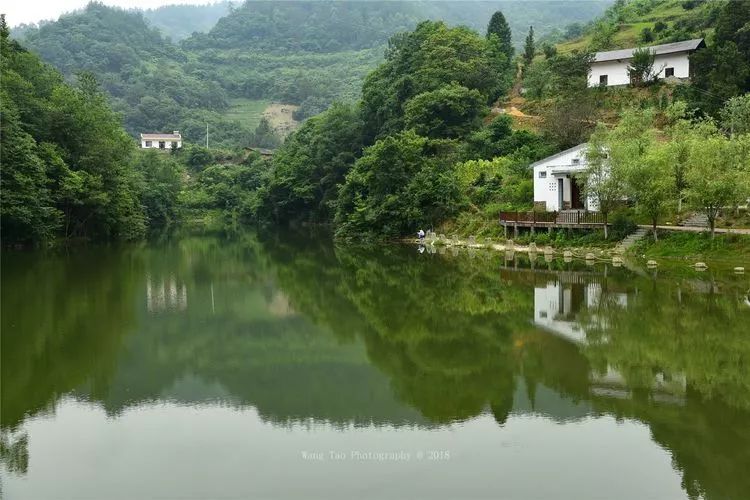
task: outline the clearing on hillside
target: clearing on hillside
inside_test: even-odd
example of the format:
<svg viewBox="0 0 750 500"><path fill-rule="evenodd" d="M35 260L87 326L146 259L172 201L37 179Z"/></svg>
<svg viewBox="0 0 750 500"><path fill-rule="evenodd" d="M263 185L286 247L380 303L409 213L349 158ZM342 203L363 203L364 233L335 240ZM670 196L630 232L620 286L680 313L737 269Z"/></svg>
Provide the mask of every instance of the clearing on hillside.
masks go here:
<svg viewBox="0 0 750 500"><path fill-rule="evenodd" d="M267 119L276 133L281 137L285 137L295 130L299 126L299 122L293 118L293 113L299 106L290 104L276 103L272 103L266 107L262 115Z"/></svg>

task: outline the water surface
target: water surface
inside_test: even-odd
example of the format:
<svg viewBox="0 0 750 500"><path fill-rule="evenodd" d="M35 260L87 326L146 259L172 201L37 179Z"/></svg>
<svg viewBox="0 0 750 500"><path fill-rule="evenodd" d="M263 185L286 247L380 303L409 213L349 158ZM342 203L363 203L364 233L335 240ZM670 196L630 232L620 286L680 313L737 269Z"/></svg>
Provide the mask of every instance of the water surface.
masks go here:
<svg viewBox="0 0 750 500"><path fill-rule="evenodd" d="M334 247L326 237L245 235L238 237L185 237L140 246L84 248L69 252L4 252L2 264L2 496L9 499L249 498L538 499L743 499L750 490L750 278L690 272L679 276L558 261L505 260L501 254L463 252L421 253L409 246L372 249Z"/></svg>

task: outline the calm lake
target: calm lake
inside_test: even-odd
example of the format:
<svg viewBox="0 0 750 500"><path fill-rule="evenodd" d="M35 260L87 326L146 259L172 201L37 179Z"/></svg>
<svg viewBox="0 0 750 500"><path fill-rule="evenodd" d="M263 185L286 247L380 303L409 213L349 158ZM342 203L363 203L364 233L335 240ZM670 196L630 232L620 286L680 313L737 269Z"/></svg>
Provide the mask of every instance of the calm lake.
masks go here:
<svg viewBox="0 0 750 500"><path fill-rule="evenodd" d="M136 246L92 247L52 252L2 252L2 498L12 499L410 499L747 499L750 491L750 277L708 272L656 273L572 262L519 259L507 262L502 254L477 251L423 251L406 246L365 249L334 246L327 237L246 235L229 238L206 236L175 238Z"/></svg>

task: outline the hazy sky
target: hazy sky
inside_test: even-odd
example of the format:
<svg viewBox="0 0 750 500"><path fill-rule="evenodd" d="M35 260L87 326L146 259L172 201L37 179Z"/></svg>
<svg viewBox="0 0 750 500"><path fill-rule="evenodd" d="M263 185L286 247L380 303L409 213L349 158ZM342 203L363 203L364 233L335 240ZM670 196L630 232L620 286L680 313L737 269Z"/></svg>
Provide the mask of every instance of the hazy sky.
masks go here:
<svg viewBox="0 0 750 500"><path fill-rule="evenodd" d="M24 23L36 22L49 19L57 19L60 14L82 8L89 3L89 0L8 0L3 2L0 12L5 13L7 22L12 26ZM128 8L150 8L173 4L203 4L216 3L216 0L103 0L103 4Z"/></svg>

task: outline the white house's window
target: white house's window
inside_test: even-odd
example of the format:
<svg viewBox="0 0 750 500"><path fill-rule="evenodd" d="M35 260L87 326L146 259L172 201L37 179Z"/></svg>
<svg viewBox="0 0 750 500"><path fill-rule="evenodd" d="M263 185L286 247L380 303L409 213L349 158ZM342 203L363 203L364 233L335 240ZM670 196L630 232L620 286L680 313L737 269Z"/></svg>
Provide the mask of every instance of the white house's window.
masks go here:
<svg viewBox="0 0 750 500"><path fill-rule="evenodd" d="M148 148L152 147L152 141L145 141L145 147Z"/></svg>
<svg viewBox="0 0 750 500"><path fill-rule="evenodd" d="M572 160L572 164L575 165L579 165L580 163L580 159L578 158L573 158Z"/></svg>
<svg viewBox="0 0 750 500"><path fill-rule="evenodd" d="M539 173L538 177L541 179L543 179L547 177L547 172L545 171L539 171Z"/></svg>
<svg viewBox="0 0 750 500"><path fill-rule="evenodd" d="M669 68L665 68L665 77L674 77L674 68L672 67L667 67Z"/></svg>
<svg viewBox="0 0 750 500"><path fill-rule="evenodd" d="M165 141L159 141L159 148L161 149L165 149Z"/></svg>
<svg viewBox="0 0 750 500"><path fill-rule="evenodd" d="M600 75L599 78L599 84L604 86L608 85L608 75Z"/></svg>

